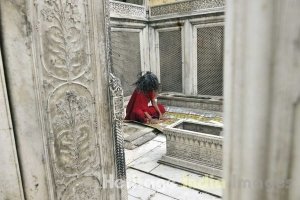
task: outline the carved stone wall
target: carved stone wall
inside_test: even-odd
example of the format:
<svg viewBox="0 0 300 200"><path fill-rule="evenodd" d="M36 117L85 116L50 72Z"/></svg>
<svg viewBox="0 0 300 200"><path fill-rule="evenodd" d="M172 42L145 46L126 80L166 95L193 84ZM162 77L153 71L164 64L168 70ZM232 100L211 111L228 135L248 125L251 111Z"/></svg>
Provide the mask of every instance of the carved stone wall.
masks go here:
<svg viewBox="0 0 300 200"><path fill-rule="evenodd" d="M111 17L120 18L129 18L133 19L146 20L147 16L146 15L146 10L145 6L139 5L135 5L133 4L116 1L110 1L110 15Z"/></svg>
<svg viewBox="0 0 300 200"><path fill-rule="evenodd" d="M50 0L45 0L35 4L37 11L36 16L39 21L36 27L37 32L40 36L39 40L36 44L40 50L36 52L40 59L40 69L42 76L43 88L43 92L46 97L44 101L47 108L46 125L50 128L47 136L48 140L50 161L51 169L56 190L55 194L58 199L73 199L77 196L81 196L81 199L100 199L101 179L99 171L100 165L99 144L97 136L97 120L95 110L95 92L93 87L95 79L91 63L91 53L89 35L90 23L88 19L88 1Z"/></svg>
<svg viewBox="0 0 300 200"><path fill-rule="evenodd" d="M128 96L132 94L135 88L136 87L132 85L137 81L137 76L141 71L141 51L140 36L140 32L132 32L124 30L118 31L112 31L111 35L112 53L112 72L116 77L120 78L124 92L124 96Z"/></svg>
<svg viewBox="0 0 300 200"><path fill-rule="evenodd" d="M110 111L109 80L109 65L107 49L109 40L108 34L108 2L104 1L80 0L37 0L33 1L21 1L17 3L13 1L5 1L3 8L1 1L2 23L4 28L2 34L4 39L6 65L15 125L19 148L26 199L33 200L58 200L116 199L120 197L116 188L103 188L103 179L114 178L118 177L116 162L114 158L114 131L112 125L113 115ZM6 10L15 11L15 17Z"/></svg>

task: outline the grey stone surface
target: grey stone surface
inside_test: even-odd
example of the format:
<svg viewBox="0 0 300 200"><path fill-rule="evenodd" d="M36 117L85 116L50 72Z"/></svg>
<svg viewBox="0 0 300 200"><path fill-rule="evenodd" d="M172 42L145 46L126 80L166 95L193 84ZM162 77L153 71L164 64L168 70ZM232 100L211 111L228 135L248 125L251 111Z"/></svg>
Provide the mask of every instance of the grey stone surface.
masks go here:
<svg viewBox="0 0 300 200"><path fill-rule="evenodd" d="M125 140L124 144L124 148L128 150L132 150L136 148L137 148L137 146L129 142L126 142Z"/></svg>
<svg viewBox="0 0 300 200"><path fill-rule="evenodd" d="M137 147L142 145L156 137L156 135L153 128L147 127L139 124L133 123L124 123L123 126L124 135L125 145L125 149L127 149L131 150L136 148Z"/></svg>
<svg viewBox="0 0 300 200"><path fill-rule="evenodd" d="M135 32L129 31L123 30L125 31L112 31L111 35L112 45L112 71L121 81L124 92L124 96L131 95L135 88L133 84L137 81L138 75L141 71L141 54L140 39L139 32Z"/></svg>
<svg viewBox="0 0 300 200"><path fill-rule="evenodd" d="M10 101L11 113L13 117L14 131L17 137L16 145L18 146L18 155L20 163L22 167L21 171L24 191L25 193L25 199L36 200L42 199L46 200L51 199L47 187L47 175L45 163L44 142L39 124L40 120L35 91L35 83L33 77L33 62L30 38L32 33L26 18L27 14L25 8L27 5L25 0L17 1L11 1L5 0L1 2L0 10L1 8L1 32L2 42L1 47L3 58L5 61L5 65L7 85L7 89L10 94Z"/></svg>
<svg viewBox="0 0 300 200"><path fill-rule="evenodd" d="M156 134L152 132L148 133L140 137L133 141L132 140L132 144L137 145L135 146L140 146L145 143L151 140L156 137Z"/></svg>
<svg viewBox="0 0 300 200"><path fill-rule="evenodd" d="M190 95L186 95L179 93L173 93L169 92L171 93L161 93L158 98L159 102L168 106L187 108L198 110L204 110L216 112L222 112L223 110L223 101L221 97L214 96L200 95L193 95L195 96Z"/></svg>
<svg viewBox="0 0 300 200"><path fill-rule="evenodd" d="M154 129L152 128L137 124L133 123L124 123L123 126L124 136L124 140L130 142L131 142L146 134L151 133Z"/></svg>
<svg viewBox="0 0 300 200"><path fill-rule="evenodd" d="M204 133L206 134L220 136L223 129L223 128L218 126L214 126L203 124L199 124L191 122L183 121L183 122L175 126L174 128L190 131L195 132Z"/></svg>

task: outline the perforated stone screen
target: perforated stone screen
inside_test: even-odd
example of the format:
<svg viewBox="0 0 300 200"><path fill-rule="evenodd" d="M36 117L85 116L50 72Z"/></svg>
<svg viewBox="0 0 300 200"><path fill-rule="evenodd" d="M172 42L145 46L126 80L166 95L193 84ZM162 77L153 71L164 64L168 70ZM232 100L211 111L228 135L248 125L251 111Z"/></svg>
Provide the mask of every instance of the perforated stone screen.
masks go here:
<svg viewBox="0 0 300 200"><path fill-rule="evenodd" d="M173 31L159 32L159 36L160 68L160 78L162 87L162 91L175 92L182 92L182 49L181 30L175 30Z"/></svg>
<svg viewBox="0 0 300 200"><path fill-rule="evenodd" d="M136 81L138 75L141 71L141 66L140 43L139 32L132 32L114 31L111 33L112 55L112 71L116 77L118 77L121 81L124 92L124 96L132 95L131 94L135 88L132 84Z"/></svg>
<svg viewBox="0 0 300 200"><path fill-rule="evenodd" d="M197 29L197 86L198 94L203 95L223 96L223 54L224 26L215 26L213 27L205 27Z"/></svg>

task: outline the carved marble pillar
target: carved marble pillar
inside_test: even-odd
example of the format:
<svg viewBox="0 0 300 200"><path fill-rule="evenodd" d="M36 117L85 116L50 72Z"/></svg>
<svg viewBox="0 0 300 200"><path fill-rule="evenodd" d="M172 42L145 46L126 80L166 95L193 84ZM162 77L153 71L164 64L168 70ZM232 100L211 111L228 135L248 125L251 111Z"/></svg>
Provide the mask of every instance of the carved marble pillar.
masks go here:
<svg viewBox="0 0 300 200"><path fill-rule="evenodd" d="M300 192L299 188L300 180L300 151L299 147L300 135L300 54L300 11L300 2L291 0L282 1L276 0L255 0L249 1L229 0L226 7L225 60L225 137L225 161L224 165L226 186L224 200L295 200L300 199Z"/></svg>
<svg viewBox="0 0 300 200"><path fill-rule="evenodd" d="M108 26L108 1L79 0L5 0L1 2L1 23L5 65L10 95L14 126L17 137L18 152L20 157L25 196L29 200L85 200L120 199L120 189L103 185L108 178L115 180L119 177L119 170L115 157L115 147L113 122L120 119L112 118L111 103L112 98L109 91L109 81L110 67L108 51L109 47Z"/></svg>
<svg viewBox="0 0 300 200"><path fill-rule="evenodd" d="M197 49L193 49L193 41L194 43L193 34L193 29L192 25L189 20L185 20L183 28L184 28L183 35L184 40L183 44L183 71L184 69L183 76L183 93L187 95L196 95L195 88L196 79L197 79L194 67L195 67L193 61L193 51L197 51Z"/></svg>

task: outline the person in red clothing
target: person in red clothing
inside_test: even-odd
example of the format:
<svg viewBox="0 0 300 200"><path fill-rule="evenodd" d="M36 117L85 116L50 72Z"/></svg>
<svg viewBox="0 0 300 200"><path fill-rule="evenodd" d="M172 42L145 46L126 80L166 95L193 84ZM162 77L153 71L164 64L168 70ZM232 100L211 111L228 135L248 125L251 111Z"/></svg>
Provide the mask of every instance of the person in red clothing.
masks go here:
<svg viewBox="0 0 300 200"><path fill-rule="evenodd" d="M158 120L163 119L163 114L165 113L165 109L163 105L157 103L156 99L159 86L159 84L157 76L151 72L148 71L135 82L136 88L133 93L130 99L126 109L126 115L125 120L131 120L138 121L144 123L158 123ZM152 106L148 106L148 103L151 101Z"/></svg>

